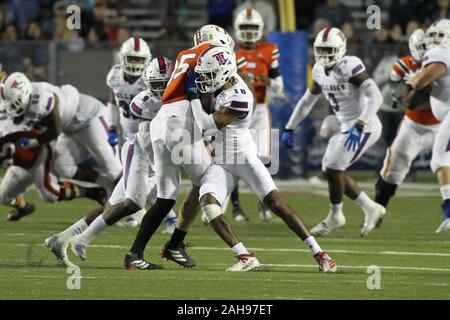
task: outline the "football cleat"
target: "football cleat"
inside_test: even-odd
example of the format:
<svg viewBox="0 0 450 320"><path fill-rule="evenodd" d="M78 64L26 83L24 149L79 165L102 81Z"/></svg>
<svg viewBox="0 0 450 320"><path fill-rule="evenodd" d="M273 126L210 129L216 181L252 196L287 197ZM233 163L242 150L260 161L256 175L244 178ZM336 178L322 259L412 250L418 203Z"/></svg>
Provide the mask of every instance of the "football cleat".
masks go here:
<svg viewBox="0 0 450 320"><path fill-rule="evenodd" d="M237 202L235 203L233 203L233 209L232 213L233 215L233 219L238 222L248 221L249 219L245 214L242 209L239 203Z"/></svg>
<svg viewBox="0 0 450 320"><path fill-rule="evenodd" d="M336 263L326 252L320 251L314 255L315 260L316 260L319 265L319 269L321 272L328 273L333 273L337 271L337 267Z"/></svg>
<svg viewBox="0 0 450 320"><path fill-rule="evenodd" d="M153 270L162 269L164 268L160 265L155 264L145 261L142 256L135 256L129 253L125 255L124 264L124 266L126 270Z"/></svg>
<svg viewBox="0 0 450 320"><path fill-rule="evenodd" d="M328 215L323 222L320 223L314 227L310 230L311 234L315 236L325 236L329 234L334 230L344 226L346 223L346 219L343 213L341 212L337 214L333 214L332 215L331 210Z"/></svg>
<svg viewBox="0 0 450 320"><path fill-rule="evenodd" d="M27 202L25 206L22 208L15 208L7 215L6 220L9 221L17 221L24 217L33 213L36 209L35 205L31 203Z"/></svg>
<svg viewBox="0 0 450 320"><path fill-rule="evenodd" d="M236 256L236 257L238 261L231 267L227 269L226 268L226 272L245 272L258 270L260 266L260 262L257 259L253 254L241 254Z"/></svg>
<svg viewBox="0 0 450 320"><path fill-rule="evenodd" d="M272 215L269 209L261 202L259 202L258 207L260 219L263 221L267 221L271 219L272 219Z"/></svg>
<svg viewBox="0 0 450 320"><path fill-rule="evenodd" d="M116 224L120 227L129 228L134 228L138 226L139 224L139 222L137 220L130 216L130 217L123 221L120 221Z"/></svg>
<svg viewBox="0 0 450 320"><path fill-rule="evenodd" d="M184 267L188 268L192 268L196 266L196 264L195 260L190 257L185 250L186 246L184 243L180 243L177 247L173 248L169 248L169 242L167 242L163 248L161 252L161 257L174 262Z"/></svg>
<svg viewBox="0 0 450 320"><path fill-rule="evenodd" d="M44 241L45 248L46 246L55 256L59 265L63 265L68 266L74 265L69 261L67 254L67 252L68 242L60 239L57 235L53 235L49 237Z"/></svg>
<svg viewBox="0 0 450 320"><path fill-rule="evenodd" d="M105 189L100 187L95 187L97 188L87 188L86 191L86 197L99 203L99 205L104 206L106 203L108 199L108 195Z"/></svg>
<svg viewBox="0 0 450 320"><path fill-rule="evenodd" d="M386 212L386 209L381 205L377 203L373 203L372 205L367 208L363 208L364 216L365 214L364 222L362 228L360 232L361 237L364 237L368 235L373 228L379 223L380 219L382 219Z"/></svg>
<svg viewBox="0 0 450 320"><path fill-rule="evenodd" d="M82 260L86 260L87 258L87 246L77 241L78 240L78 236L76 236L69 241L69 242L71 249L72 252Z"/></svg>
<svg viewBox="0 0 450 320"><path fill-rule="evenodd" d="M450 218L447 218L443 220L439 226L436 231L436 233L446 232L446 231L450 230Z"/></svg>
<svg viewBox="0 0 450 320"><path fill-rule="evenodd" d="M178 218L176 217L167 218L165 222L165 228L162 232L162 234L173 234L174 230L175 230Z"/></svg>

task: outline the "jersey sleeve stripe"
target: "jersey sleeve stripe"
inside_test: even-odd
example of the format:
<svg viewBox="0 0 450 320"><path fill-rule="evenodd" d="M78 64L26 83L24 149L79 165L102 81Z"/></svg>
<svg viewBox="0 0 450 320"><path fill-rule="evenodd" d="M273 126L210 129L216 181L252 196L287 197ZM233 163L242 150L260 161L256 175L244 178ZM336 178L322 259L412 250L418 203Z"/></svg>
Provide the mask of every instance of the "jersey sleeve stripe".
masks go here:
<svg viewBox="0 0 450 320"><path fill-rule="evenodd" d="M398 60L397 65L402 68L402 69L405 73L409 73L409 69L407 65L401 60Z"/></svg>
<svg viewBox="0 0 450 320"><path fill-rule="evenodd" d="M354 68L353 67L352 74L353 75L354 75L365 68L364 67L362 64L360 64L358 65Z"/></svg>
<svg viewBox="0 0 450 320"><path fill-rule="evenodd" d="M142 109L138 107L135 103L132 103L131 106L132 109L136 114L141 115L142 115Z"/></svg>
<svg viewBox="0 0 450 320"><path fill-rule="evenodd" d="M49 97L46 108L47 111L49 111L53 105L53 97Z"/></svg>
<svg viewBox="0 0 450 320"><path fill-rule="evenodd" d="M232 101L230 105L231 108L240 109L248 109L248 104L247 102L237 101Z"/></svg>
<svg viewBox="0 0 450 320"><path fill-rule="evenodd" d="M393 72L402 78L405 76L405 72L403 70L398 64L394 64L393 67Z"/></svg>

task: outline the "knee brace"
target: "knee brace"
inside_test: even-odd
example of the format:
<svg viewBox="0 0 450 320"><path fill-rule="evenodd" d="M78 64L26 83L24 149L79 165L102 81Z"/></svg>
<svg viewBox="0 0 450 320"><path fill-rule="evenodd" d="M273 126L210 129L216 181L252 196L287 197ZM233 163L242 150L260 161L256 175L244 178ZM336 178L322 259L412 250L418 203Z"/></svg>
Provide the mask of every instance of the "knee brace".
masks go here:
<svg viewBox="0 0 450 320"><path fill-rule="evenodd" d="M375 202L376 202L386 207L390 199L391 198L395 195L398 185L389 183L385 181L380 177L379 177L375 186L376 191Z"/></svg>
<svg viewBox="0 0 450 320"><path fill-rule="evenodd" d="M202 211L205 215L207 219L208 223L209 223L213 220L219 216L223 214L221 209L219 205L215 204L209 204L202 207Z"/></svg>

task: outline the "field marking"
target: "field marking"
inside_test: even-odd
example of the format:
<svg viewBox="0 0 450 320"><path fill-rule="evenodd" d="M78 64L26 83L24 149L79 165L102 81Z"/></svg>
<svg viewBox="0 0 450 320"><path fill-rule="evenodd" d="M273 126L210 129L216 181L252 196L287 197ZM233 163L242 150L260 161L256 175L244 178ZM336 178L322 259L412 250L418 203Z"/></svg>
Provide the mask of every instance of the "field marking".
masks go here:
<svg viewBox="0 0 450 320"><path fill-rule="evenodd" d="M410 256L417 256L440 257L450 257L450 253L422 252L415 252L393 251L360 251L354 250L334 249L330 249L326 252L333 253L355 254L370 255L387 255ZM295 252L310 253L310 249L284 248L262 248L248 247L248 250L254 251L267 252ZM191 250L202 250L225 251L230 251L230 248L222 247L213 247L193 246L188 248ZM90 245L90 248L122 249L129 249L129 246L119 245ZM11 244L5 244L3 245L11 246L30 247L34 246L43 247L43 244L37 244L13 243ZM152 246L148 246L147 249L156 249L160 250L161 247Z"/></svg>

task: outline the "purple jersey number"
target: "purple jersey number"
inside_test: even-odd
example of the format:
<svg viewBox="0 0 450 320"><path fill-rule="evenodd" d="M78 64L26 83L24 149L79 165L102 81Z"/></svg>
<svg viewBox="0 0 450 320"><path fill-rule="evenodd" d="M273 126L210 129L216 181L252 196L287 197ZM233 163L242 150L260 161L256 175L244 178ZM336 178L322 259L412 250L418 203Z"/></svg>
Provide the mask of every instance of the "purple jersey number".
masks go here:
<svg viewBox="0 0 450 320"><path fill-rule="evenodd" d="M333 107L334 112L338 112L340 109L339 104L338 106L338 102L334 94L332 93L328 93L328 96L331 103L332 109Z"/></svg>
<svg viewBox="0 0 450 320"><path fill-rule="evenodd" d="M119 107L123 110L122 113L124 117L128 119L129 118L138 119L130 112L129 105L126 100L119 100Z"/></svg>

